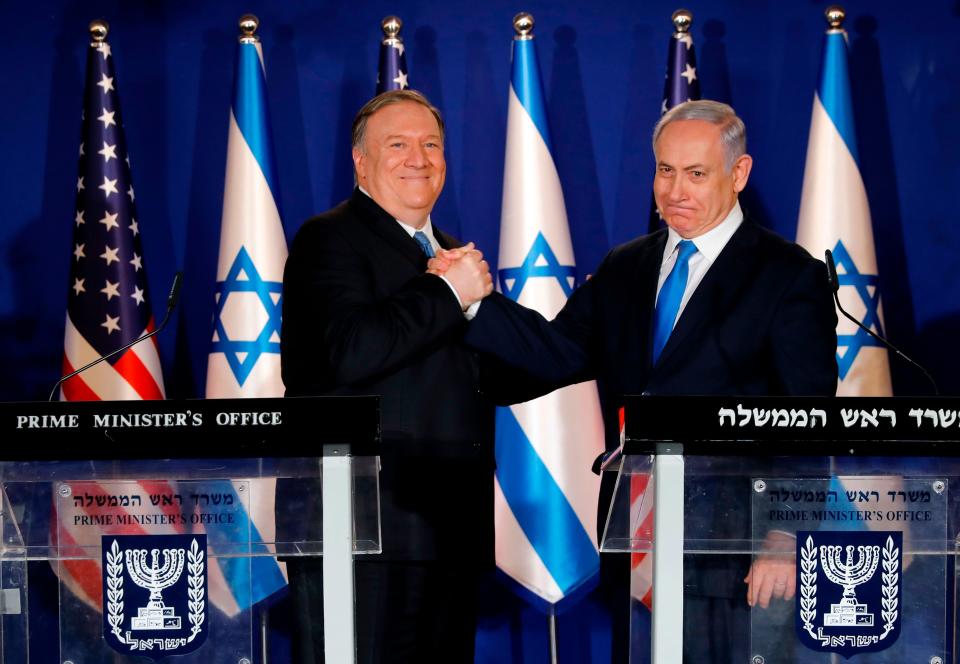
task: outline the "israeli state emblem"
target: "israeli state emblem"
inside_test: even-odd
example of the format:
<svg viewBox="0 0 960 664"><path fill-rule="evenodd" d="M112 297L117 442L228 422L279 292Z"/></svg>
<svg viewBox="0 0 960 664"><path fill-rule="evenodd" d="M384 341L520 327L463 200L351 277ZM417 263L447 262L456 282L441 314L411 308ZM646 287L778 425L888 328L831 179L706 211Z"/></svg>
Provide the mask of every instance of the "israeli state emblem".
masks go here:
<svg viewBox="0 0 960 664"><path fill-rule="evenodd" d="M799 639L808 648L821 652L834 652L848 659L857 654L884 650L894 644L899 636L901 625L902 531L797 531L797 567L796 628Z"/></svg>
<svg viewBox="0 0 960 664"><path fill-rule="evenodd" d="M157 660L173 655L182 655L196 650L206 641L208 628L206 618L207 596L206 534L186 535L139 535L127 536L111 535L102 537L103 599L103 635L110 647L123 654L140 656Z"/></svg>

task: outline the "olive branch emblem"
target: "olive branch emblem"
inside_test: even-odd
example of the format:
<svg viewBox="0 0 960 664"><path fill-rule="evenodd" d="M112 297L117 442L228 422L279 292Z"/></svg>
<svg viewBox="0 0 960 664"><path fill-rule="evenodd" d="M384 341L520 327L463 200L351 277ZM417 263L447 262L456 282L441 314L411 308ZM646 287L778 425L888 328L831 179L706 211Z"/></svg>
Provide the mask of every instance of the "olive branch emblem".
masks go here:
<svg viewBox="0 0 960 664"><path fill-rule="evenodd" d="M115 539L106 554L107 606L107 617L111 633L121 644L130 645L136 641L126 639L121 631L124 614L124 557ZM192 626L187 642L192 642L202 631L205 620L205 603L204 590L205 568L205 551L201 550L196 539L192 539L190 547L186 552L187 568L188 622Z"/></svg>

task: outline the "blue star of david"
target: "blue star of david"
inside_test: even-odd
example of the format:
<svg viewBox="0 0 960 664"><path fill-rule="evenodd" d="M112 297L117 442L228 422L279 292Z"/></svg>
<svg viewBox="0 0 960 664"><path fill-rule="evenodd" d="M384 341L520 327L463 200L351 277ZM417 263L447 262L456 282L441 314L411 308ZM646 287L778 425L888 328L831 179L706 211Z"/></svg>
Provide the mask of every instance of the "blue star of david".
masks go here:
<svg viewBox="0 0 960 664"><path fill-rule="evenodd" d="M223 352L238 383L241 387L263 353L280 354L280 342L269 340L274 333L279 337L281 329L282 295L274 303L271 293L282 294L282 289L282 282L264 281L261 277L245 248L241 247L224 281L216 283L216 292L219 296L217 300L213 323L217 339L212 343L212 352ZM268 317L266 322L256 338L251 340L242 340L230 339L221 318L225 304L231 293L255 292ZM247 277L242 280L238 277L243 273Z"/></svg>
<svg viewBox="0 0 960 664"><path fill-rule="evenodd" d="M575 265L561 265L542 233L538 232L537 236L523 262L520 266L511 268L503 268L498 271L499 281L504 295L517 302L528 279L542 277L556 278L567 298L571 295L576 285Z"/></svg>
<svg viewBox="0 0 960 664"><path fill-rule="evenodd" d="M878 309L880 301L880 294L878 286L878 274L861 274L841 240L834 246L833 253L837 267L843 269L843 273L838 275L839 287L853 287L863 303L866 311L861 323L882 336L883 332ZM883 345L858 326L854 334L838 334L838 348L837 357L840 380L844 379L862 347Z"/></svg>

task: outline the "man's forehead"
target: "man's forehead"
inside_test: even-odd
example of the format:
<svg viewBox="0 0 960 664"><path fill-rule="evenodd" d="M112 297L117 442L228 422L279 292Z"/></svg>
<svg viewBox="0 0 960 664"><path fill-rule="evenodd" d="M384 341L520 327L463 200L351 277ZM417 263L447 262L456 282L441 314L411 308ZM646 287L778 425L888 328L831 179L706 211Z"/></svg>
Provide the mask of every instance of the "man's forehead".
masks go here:
<svg viewBox="0 0 960 664"><path fill-rule="evenodd" d="M385 106L369 117L369 125L386 132L392 133L405 133L429 131L439 134L439 126L431 111L427 108L414 102L403 101Z"/></svg>
<svg viewBox="0 0 960 664"><path fill-rule="evenodd" d="M661 138L669 133L672 134L680 133L685 134L702 134L719 135L721 127L717 124L706 120L685 118L672 121L662 128L660 136Z"/></svg>
<svg viewBox="0 0 960 664"><path fill-rule="evenodd" d="M676 156L700 154L722 148L721 133L718 126L707 122L695 120L681 120L668 125L663 129L654 146L654 151L659 159L664 151Z"/></svg>

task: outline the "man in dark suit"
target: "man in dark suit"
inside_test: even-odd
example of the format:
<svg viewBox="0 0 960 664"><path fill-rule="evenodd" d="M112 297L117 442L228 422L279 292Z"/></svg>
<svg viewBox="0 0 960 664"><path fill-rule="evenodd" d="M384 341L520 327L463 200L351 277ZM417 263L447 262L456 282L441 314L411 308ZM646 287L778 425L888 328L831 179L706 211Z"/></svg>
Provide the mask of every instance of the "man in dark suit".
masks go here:
<svg viewBox="0 0 960 664"><path fill-rule="evenodd" d="M746 152L745 126L728 105L699 100L674 107L655 127L653 144L656 160L654 196L667 228L616 247L607 255L592 278L575 291L553 322L498 295L484 299L467 335L470 344L530 373L540 384L532 386L528 397L574 382L597 378L609 451L619 444L619 414L623 395L647 393L669 395L834 395L837 382L835 314L824 266L800 248L744 218L737 197L747 184L753 161ZM731 568L724 555L701 557L685 576L689 620L685 648L688 661L727 661L717 653L728 653L732 661L746 661L744 580L750 604L791 596L793 568L789 565L759 564L752 570ZM749 538L747 503L719 514L725 498L713 494L701 512L715 514L707 518ZM460 252L444 253L430 264L437 273L455 264ZM603 524L613 483L603 482L598 523Z"/></svg>
<svg viewBox="0 0 960 664"><path fill-rule="evenodd" d="M355 566L358 662L473 662L477 578L493 561L493 408L479 393L476 354L464 345L465 309L493 290L488 268L479 253L466 246L463 266L454 266L442 277L426 273L427 260L438 250L460 246L458 242L432 225L430 213L444 184L443 125L439 112L418 92L396 91L379 95L361 109L353 124L353 157L358 187L347 202L306 222L294 240L284 274L282 369L288 395L381 395L382 452L380 478L382 555L358 559ZM321 563L290 561L291 586L299 618L297 663L323 661Z"/></svg>

